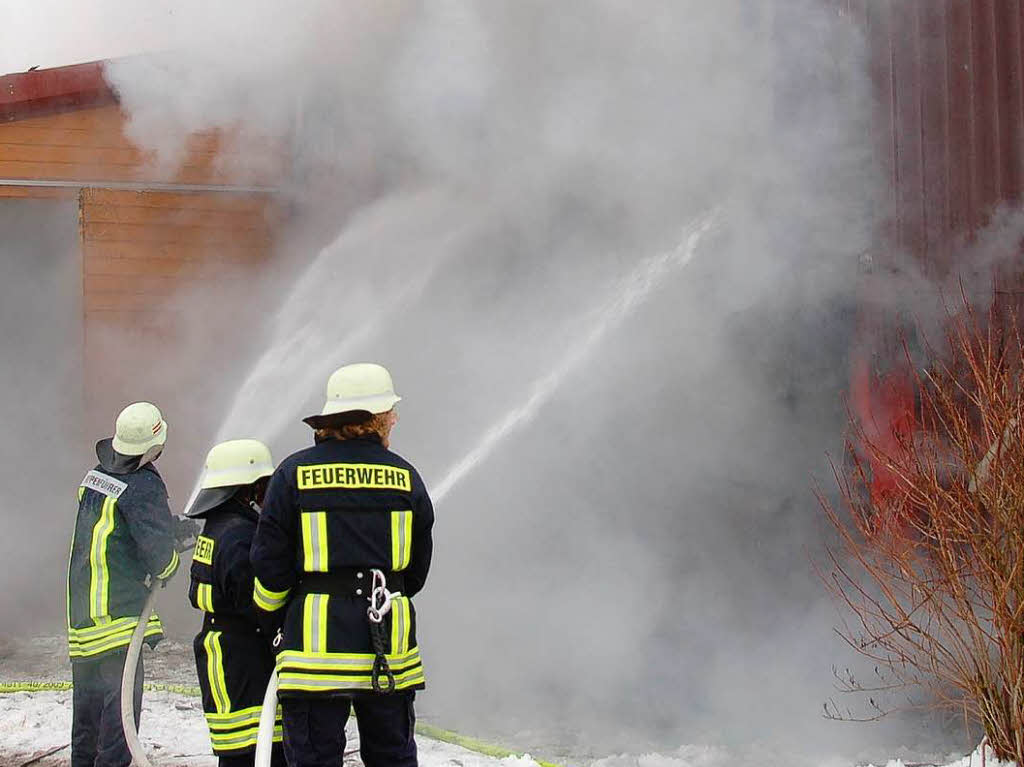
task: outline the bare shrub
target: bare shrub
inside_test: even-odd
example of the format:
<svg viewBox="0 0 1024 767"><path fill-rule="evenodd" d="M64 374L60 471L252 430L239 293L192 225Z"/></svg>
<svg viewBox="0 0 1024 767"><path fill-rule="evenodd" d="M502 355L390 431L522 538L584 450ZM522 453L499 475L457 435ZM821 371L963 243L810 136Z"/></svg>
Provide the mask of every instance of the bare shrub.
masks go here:
<svg viewBox="0 0 1024 767"><path fill-rule="evenodd" d="M839 536L821 575L848 617L838 631L855 650L876 662L877 684L846 677L846 689L872 693L873 719L889 712L884 693L910 688L924 691L927 706L954 709L981 726L996 756L1024 765L1024 460L1022 380L1022 339L1015 312L997 305L982 317L968 307L949 319L941 341L926 347L924 369L914 368L905 354L915 394L914 427L895 436L851 419L848 452L852 460L834 469L839 488L838 504L819 492L820 503ZM872 487L872 466L896 478L886 493ZM828 715L846 718L827 705Z"/></svg>

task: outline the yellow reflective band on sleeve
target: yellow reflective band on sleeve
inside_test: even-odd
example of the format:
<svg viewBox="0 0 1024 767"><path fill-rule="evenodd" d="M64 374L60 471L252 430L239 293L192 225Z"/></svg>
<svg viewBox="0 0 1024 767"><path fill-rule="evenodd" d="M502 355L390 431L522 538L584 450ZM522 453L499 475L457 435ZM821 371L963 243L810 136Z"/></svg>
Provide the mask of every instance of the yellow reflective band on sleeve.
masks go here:
<svg viewBox="0 0 1024 767"><path fill-rule="evenodd" d="M107 561L107 542L114 528L115 520L114 513L116 501L110 497L104 499L99 518L93 528L90 549L90 616L94 622L108 621L109 573Z"/></svg>
<svg viewBox="0 0 1024 767"><path fill-rule="evenodd" d="M196 544L193 555L193 560L200 563L208 565L212 565L212 561L215 543L214 540L202 535L198 535Z"/></svg>
<svg viewBox="0 0 1024 767"><path fill-rule="evenodd" d="M279 592L272 591L263 586L257 577L254 582L254 592L253 597L255 605L266 612L273 612L283 607L287 600L290 590L289 588Z"/></svg>
<svg viewBox="0 0 1024 767"><path fill-rule="evenodd" d="M392 557L392 569L396 571L405 569L409 564L411 557L412 525L413 513L407 511L391 511L391 535Z"/></svg>
<svg viewBox="0 0 1024 767"><path fill-rule="evenodd" d="M328 564L327 514L323 511L301 513L302 526L303 558L303 571L308 572L328 572Z"/></svg>
<svg viewBox="0 0 1024 767"><path fill-rule="evenodd" d="M197 602L199 609L209 613L214 613L212 594L212 585L204 583L197 583Z"/></svg>
<svg viewBox="0 0 1024 767"><path fill-rule="evenodd" d="M327 612L329 596L325 594L309 594L305 596L303 607L303 649L305 653L316 654L325 653L327 649Z"/></svg>
<svg viewBox="0 0 1024 767"><path fill-rule="evenodd" d="M221 632L214 631L207 634L204 638L203 643L207 656L207 673L212 697L218 714L230 712L230 703L224 674L223 657L220 641Z"/></svg>
<svg viewBox="0 0 1024 767"><path fill-rule="evenodd" d="M411 619L410 602L408 597L396 597L392 602L391 615L392 613L391 653L395 655L403 655L408 652L411 627Z"/></svg>
<svg viewBox="0 0 1024 767"><path fill-rule="evenodd" d="M155 577L159 580L165 580L171 577L176 571L180 563L180 559L177 551L173 551L171 559L167 566Z"/></svg>
<svg viewBox="0 0 1024 767"><path fill-rule="evenodd" d="M80 503L84 495L86 488L84 487L79 487L78 492L78 499Z"/></svg>
<svg viewBox="0 0 1024 767"><path fill-rule="evenodd" d="M408 470L388 465L374 464L358 464L339 463L297 467L297 486L299 490L322 489L388 489L410 492L411 488L411 475Z"/></svg>

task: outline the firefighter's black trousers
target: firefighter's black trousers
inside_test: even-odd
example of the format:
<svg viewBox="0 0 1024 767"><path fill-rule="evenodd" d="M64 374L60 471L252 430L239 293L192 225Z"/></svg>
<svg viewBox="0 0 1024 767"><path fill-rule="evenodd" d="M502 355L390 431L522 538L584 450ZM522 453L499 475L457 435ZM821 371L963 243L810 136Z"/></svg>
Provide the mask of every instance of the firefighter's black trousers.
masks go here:
<svg viewBox="0 0 1024 767"><path fill-rule="evenodd" d="M230 630L212 630L208 621L193 642L202 699L214 752L219 758L220 767L244 767L254 764L259 718L266 687L273 672L275 660L269 642L253 628L245 629L236 625ZM278 721L272 752L272 767L284 767L285 762L281 745L280 726Z"/></svg>
<svg viewBox="0 0 1024 767"><path fill-rule="evenodd" d="M126 651L122 650L90 660L72 662L73 686L72 767L127 767L132 763L122 727L120 691ZM142 702L143 662L140 656L134 684L134 713L136 729L139 723Z"/></svg>
<svg viewBox="0 0 1024 767"><path fill-rule="evenodd" d="M365 767L417 767L417 755L414 735L415 717L412 692L383 695L358 694L350 698L286 698L282 700L285 752L289 767L338 767L346 743L345 727L351 708L355 709L360 739L360 754Z"/></svg>

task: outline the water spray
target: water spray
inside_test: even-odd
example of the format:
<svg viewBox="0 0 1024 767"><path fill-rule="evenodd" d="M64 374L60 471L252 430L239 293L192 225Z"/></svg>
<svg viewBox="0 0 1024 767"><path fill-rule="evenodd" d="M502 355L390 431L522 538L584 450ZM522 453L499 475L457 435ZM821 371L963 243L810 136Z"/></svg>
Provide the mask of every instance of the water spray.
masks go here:
<svg viewBox="0 0 1024 767"><path fill-rule="evenodd" d="M328 324L329 329L347 328L341 338L321 330L322 311L305 318L284 317L284 311L279 311L273 340L254 365L239 388L239 393L221 424L216 441L237 438L240 433L249 432L256 423L262 433L254 435L268 443L293 421L295 409L305 400L306 393L316 390L336 360L349 357L407 307L414 304L449 260L461 251L460 241L474 232L462 218L438 239L431 251L437 254L431 259L403 243L400 248L417 255L413 262L422 270L404 269L401 283L381 295L372 297L372 304L351 321L343 316ZM283 306L307 306L319 297L309 295L310 288L320 288L325 282L317 270L317 263L329 260L335 249L329 247L322 252L301 281L291 291ZM425 193L403 200L391 201L399 205L424 204L436 215L429 222L450 219L445 199ZM359 231L340 241L342 249L357 247L362 236ZM283 407L280 392L295 406ZM268 413L267 404L275 401L278 406ZM460 207L459 216L466 215Z"/></svg>
<svg viewBox="0 0 1024 767"><path fill-rule="evenodd" d="M504 438L512 431L531 422L568 376L593 353L611 331L616 328L639 306L644 302L662 280L674 270L685 267L694 257L701 240L718 222L719 210L713 210L691 223L684 231L682 241L672 250L646 259L613 290L608 300L594 313L596 317L594 327L582 342L572 348L557 367L534 383L529 396L524 402L508 411L505 416L491 426L473 449L451 467L432 494L434 501L441 501L466 475L487 458Z"/></svg>
<svg viewBox="0 0 1024 767"><path fill-rule="evenodd" d="M507 434L533 420L569 374L590 356L610 332L617 327L639 306L645 301L659 283L674 270L684 267L692 260L703 237L719 222L719 210L713 210L691 223L684 231L682 240L676 248L645 260L613 291L609 299L596 310L596 325L582 342L552 371L535 382L526 401L511 410L488 430L474 448L452 467L432 494L435 502L443 500L462 478L487 458ZM254 767L269 767L277 704L278 677L276 672L271 675L265 695L260 718Z"/></svg>

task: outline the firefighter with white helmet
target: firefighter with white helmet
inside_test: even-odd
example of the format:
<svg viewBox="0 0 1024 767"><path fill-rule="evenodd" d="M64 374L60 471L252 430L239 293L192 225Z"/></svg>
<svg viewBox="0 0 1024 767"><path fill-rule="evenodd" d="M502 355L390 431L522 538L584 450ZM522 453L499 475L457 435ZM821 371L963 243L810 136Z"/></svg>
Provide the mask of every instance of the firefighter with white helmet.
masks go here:
<svg viewBox="0 0 1024 767"><path fill-rule="evenodd" d="M206 520L193 554L189 595L192 605L205 613L202 629L193 642L204 709L214 753L219 757L220 767L245 767L253 765L260 710L264 692L275 665L269 636L261 629L253 603L254 578L249 553L268 479L275 469L268 446L254 439L240 439L219 443L208 452L200 490L185 516ZM278 725L271 763L277 767L285 765Z"/></svg>
<svg viewBox="0 0 1024 767"><path fill-rule="evenodd" d="M393 406L398 402L388 370L379 365L364 363L339 368L328 381L326 403L321 413L304 419L315 431L315 445L291 455L281 463L271 479L252 550L256 606L270 615L281 615L277 666L286 753L290 767L337 767L345 742L344 725L353 706L356 711L362 761L368 767L417 767L413 704L414 692L425 687L411 598L423 588L431 562L433 509L422 479L411 464L389 450L391 430L398 418Z"/></svg>
<svg viewBox="0 0 1024 767"><path fill-rule="evenodd" d="M126 407L117 417L114 436L96 443L99 464L85 475L78 490L79 505L69 561L67 597L68 639L73 678L72 766L79 767L98 765L127 766L131 760L121 724L120 688L127 648L149 594L147 579L163 581L171 577L180 564L175 544L175 523L170 512L166 487L153 462L161 455L167 436L167 425L156 405L139 401ZM154 613L146 624L145 639L152 646L163 636L160 620ZM135 675L134 704L136 727L141 711L143 668L140 662Z"/></svg>

